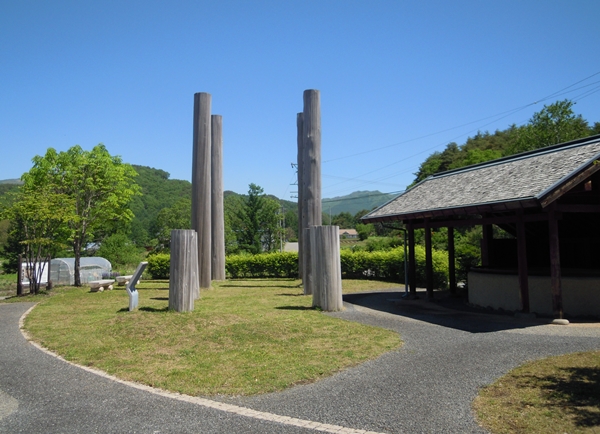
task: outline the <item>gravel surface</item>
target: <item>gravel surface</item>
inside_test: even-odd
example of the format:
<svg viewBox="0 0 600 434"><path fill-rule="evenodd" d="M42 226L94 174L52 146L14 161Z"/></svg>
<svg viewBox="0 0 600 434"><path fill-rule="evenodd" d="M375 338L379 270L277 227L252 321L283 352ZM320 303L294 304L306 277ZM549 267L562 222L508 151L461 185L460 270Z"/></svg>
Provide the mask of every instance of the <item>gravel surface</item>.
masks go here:
<svg viewBox="0 0 600 434"><path fill-rule="evenodd" d="M479 389L524 361L559 354L600 348L600 327L596 325L554 326L544 321L478 313L473 311L450 309L445 304L420 300L394 303L388 300L399 298L399 292L347 295L346 311L330 315L398 331L405 343L401 349L313 384L298 386L283 392L253 397L214 397L210 399L264 412L355 429L388 433L485 433L474 420L471 404ZM150 393L90 373L44 353L26 341L18 330L19 317L32 305L27 303L0 305L0 433L107 433L111 432L136 433L314 433L314 430L234 414Z"/></svg>

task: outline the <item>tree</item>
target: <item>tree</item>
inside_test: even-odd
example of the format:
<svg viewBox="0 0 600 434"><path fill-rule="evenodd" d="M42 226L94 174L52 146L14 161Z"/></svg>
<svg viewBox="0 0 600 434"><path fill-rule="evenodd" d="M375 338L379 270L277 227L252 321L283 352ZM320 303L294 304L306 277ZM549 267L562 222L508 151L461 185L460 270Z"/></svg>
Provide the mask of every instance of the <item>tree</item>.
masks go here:
<svg viewBox="0 0 600 434"><path fill-rule="evenodd" d="M22 178L27 188L32 190L41 189L67 198L72 204L70 217L67 224L75 258L74 274L76 286L81 286L80 273L80 261L81 253L87 242L94 239L94 234L118 223L131 221L133 214L127 206L134 195L140 194L139 186L134 182L135 170L128 164L123 163L120 157L110 155L103 144L99 144L90 151L84 151L78 144L65 152L58 153L52 148L48 149L45 156L37 156L33 158L33 167Z"/></svg>
<svg viewBox="0 0 600 434"><path fill-rule="evenodd" d="M54 192L46 186L41 186L34 188L26 184L16 195L16 200L1 215L11 221L9 250L5 249L4 253L10 258L12 252L13 263L15 256L22 255L26 266L25 271L30 287L30 292L35 294L39 293L42 274L53 253L63 246L69 235L67 225L72 221L74 204L73 200L63 193Z"/></svg>
<svg viewBox="0 0 600 434"><path fill-rule="evenodd" d="M280 207L279 203L275 200L266 196L262 188L252 183L249 186L248 196L243 199L231 221L231 225L236 235L238 247L242 250L254 254L266 251L270 251L274 250L279 240L279 236L281 229L279 223L280 219L280 215L279 211Z"/></svg>
<svg viewBox="0 0 600 434"><path fill-rule="evenodd" d="M516 141L509 149L509 155L514 153L527 151L549 146L588 136L590 132L587 121L583 119L581 115L575 115L572 109L574 102L567 100L563 100L544 107L541 111L534 114L527 125L519 130Z"/></svg>
<svg viewBox="0 0 600 434"><path fill-rule="evenodd" d="M185 197L178 200L171 208L164 208L158 212L153 232L157 240L157 245L154 250L159 250L168 249L170 245L171 230L176 229L191 229L191 208L192 204L190 198Z"/></svg>

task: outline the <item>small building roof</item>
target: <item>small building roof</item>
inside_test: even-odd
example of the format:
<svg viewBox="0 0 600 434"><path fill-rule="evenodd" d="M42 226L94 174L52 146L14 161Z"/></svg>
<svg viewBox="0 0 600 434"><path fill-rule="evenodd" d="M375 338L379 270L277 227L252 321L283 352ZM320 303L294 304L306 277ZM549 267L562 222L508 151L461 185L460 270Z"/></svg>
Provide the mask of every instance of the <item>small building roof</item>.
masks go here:
<svg viewBox="0 0 600 434"><path fill-rule="evenodd" d="M433 175L363 217L362 221L379 222L441 216L447 217L458 215L508 211L517 209L545 207L558 197L557 193L583 173L592 173L600 169L600 164L595 163L600 157L600 135L582 139L463 168Z"/></svg>

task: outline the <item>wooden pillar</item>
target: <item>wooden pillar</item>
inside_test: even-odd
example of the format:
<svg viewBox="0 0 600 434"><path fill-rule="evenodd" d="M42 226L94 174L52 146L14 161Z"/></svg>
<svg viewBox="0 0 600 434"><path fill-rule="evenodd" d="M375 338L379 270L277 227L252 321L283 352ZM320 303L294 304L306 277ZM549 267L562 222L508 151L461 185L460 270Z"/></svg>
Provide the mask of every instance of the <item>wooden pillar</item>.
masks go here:
<svg viewBox="0 0 600 434"><path fill-rule="evenodd" d="M492 242L493 236L493 225L486 224L482 226L481 254L482 267L489 267L490 263L490 246Z"/></svg>
<svg viewBox="0 0 600 434"><path fill-rule="evenodd" d="M455 258L455 246L454 231L454 227L447 227L448 237L448 258L449 262L448 266L449 276L449 289L451 294L456 294L456 281Z"/></svg>
<svg viewBox="0 0 600 434"><path fill-rule="evenodd" d="M211 252L211 236L212 232L211 215L211 98L209 93L195 93L194 98L193 139L192 184L192 228L198 233L198 255L200 288L210 288L212 275L211 270L212 257Z"/></svg>
<svg viewBox="0 0 600 434"><path fill-rule="evenodd" d="M51 259L52 259L50 255L48 255L47 262L47 283L46 288L47 290L51 290L53 287L52 281L51 278Z"/></svg>
<svg viewBox="0 0 600 434"><path fill-rule="evenodd" d="M432 243L430 223L429 219L425 219L425 225L424 229L425 233L425 243L426 265L425 269L426 275L426 285L427 299L432 301L433 297L433 274L432 251Z"/></svg>
<svg viewBox="0 0 600 434"><path fill-rule="evenodd" d="M298 266L299 278L303 279L303 240L304 236L303 234L305 227L303 223L303 166L303 113L297 113L297 173L298 203Z"/></svg>
<svg viewBox="0 0 600 434"><path fill-rule="evenodd" d="M212 115L211 118L211 252L212 256L211 267L211 276L212 280L225 280L226 276L225 267L225 246L224 223L223 185L222 162L222 116L218 115Z"/></svg>
<svg viewBox="0 0 600 434"><path fill-rule="evenodd" d="M563 319L563 306L561 280L560 250L559 245L559 240L558 219L553 206L549 213L549 236L550 258L551 291L552 293L552 303L554 316L559 319Z"/></svg>
<svg viewBox="0 0 600 434"><path fill-rule="evenodd" d="M197 242L198 240L196 231L192 230L172 230L170 246L171 248L170 271L169 288L169 309L179 312L193 311L194 307L194 301L199 294L198 265L197 253L198 249Z"/></svg>
<svg viewBox="0 0 600 434"><path fill-rule="evenodd" d="M525 224L522 218L522 211L519 215L519 219L517 222L517 238L518 260L518 277L522 310L523 312L528 313L530 309L529 301L528 278L528 269L526 245L526 239Z"/></svg>
<svg viewBox="0 0 600 434"><path fill-rule="evenodd" d="M339 226L312 226L307 230L310 240L311 256L313 275L315 281L313 291L313 306L317 306L326 311L339 311L343 309L342 289L340 255L339 232Z"/></svg>
<svg viewBox="0 0 600 434"><path fill-rule="evenodd" d="M410 294L411 298L415 298L417 286L416 285L416 270L415 247L415 236L413 224L410 221L407 225L408 236L409 274L409 280Z"/></svg>
<svg viewBox="0 0 600 434"><path fill-rule="evenodd" d="M303 97L304 101L303 120L303 141L302 163L303 167L302 180L303 185L302 198L303 207L302 224L306 228L313 226L320 226L322 222L321 183L321 136L320 95L318 90L305 90ZM303 240L303 265L304 271L303 278L310 282L312 273L311 267L310 250L306 245L306 236ZM304 283L304 295L312 294L312 288L310 284Z"/></svg>

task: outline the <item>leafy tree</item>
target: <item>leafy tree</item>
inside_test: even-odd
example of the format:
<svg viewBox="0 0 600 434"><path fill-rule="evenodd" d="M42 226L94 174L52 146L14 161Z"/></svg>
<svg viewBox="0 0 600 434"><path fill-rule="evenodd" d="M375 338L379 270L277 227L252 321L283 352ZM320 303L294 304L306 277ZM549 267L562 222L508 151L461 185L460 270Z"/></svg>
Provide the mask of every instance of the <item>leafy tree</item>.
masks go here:
<svg viewBox="0 0 600 434"><path fill-rule="evenodd" d="M134 215L128 207L130 200L139 193L139 186L134 182L135 170L128 164L123 164L119 156L110 156L104 145L99 144L90 151L84 151L78 144L65 152L58 153L52 148L48 149L45 156L34 156L32 169L22 177L27 189L46 191L65 197L72 204L70 208L71 214L68 220L69 236L73 248L75 259L74 273L76 286L81 286L80 275L80 261L81 253L87 242L94 239L95 234L104 231L118 222L130 222Z"/></svg>
<svg viewBox="0 0 600 434"><path fill-rule="evenodd" d="M11 206L3 211L2 216L11 221L9 251L3 250L8 254L12 253L13 263L16 256L23 254L23 260L27 264L26 273L30 286L30 292L35 294L39 293L41 276L47 263L54 252L60 248L62 242L67 240L69 233L67 226L73 219L74 201L65 194L56 192L46 186L41 186L34 188L26 184L16 195L16 199Z"/></svg>
<svg viewBox="0 0 600 434"><path fill-rule="evenodd" d="M120 266L135 265L142 260L142 250L134 244L125 234L116 233L111 235L102 241L101 245L97 252L97 255L105 258L111 262L111 264Z"/></svg>
<svg viewBox="0 0 600 434"><path fill-rule="evenodd" d="M155 236L157 240L157 245L154 250L161 250L168 249L170 244L171 230L178 229L191 229L191 208L192 204L190 198L185 197L180 199L170 208L164 208L158 212L153 230Z"/></svg>
<svg viewBox="0 0 600 434"><path fill-rule="evenodd" d="M231 226L236 235L237 243L240 250L255 254L265 251L273 251L279 241L280 228L279 223L280 216L279 211L280 207L279 203L275 200L266 196L262 188L252 183L249 187L248 195L239 203L235 215L232 216Z"/></svg>
<svg viewBox="0 0 600 434"><path fill-rule="evenodd" d="M332 225L338 226L342 229L347 229L354 228L357 222L354 216L348 212L342 212L332 217Z"/></svg>
<svg viewBox="0 0 600 434"><path fill-rule="evenodd" d="M540 112L536 112L525 127L519 130L516 141L508 150L510 154L532 150L584 137L590 134L587 121L584 120L581 115L575 115L572 109L574 102L567 100L563 100L544 107Z"/></svg>

